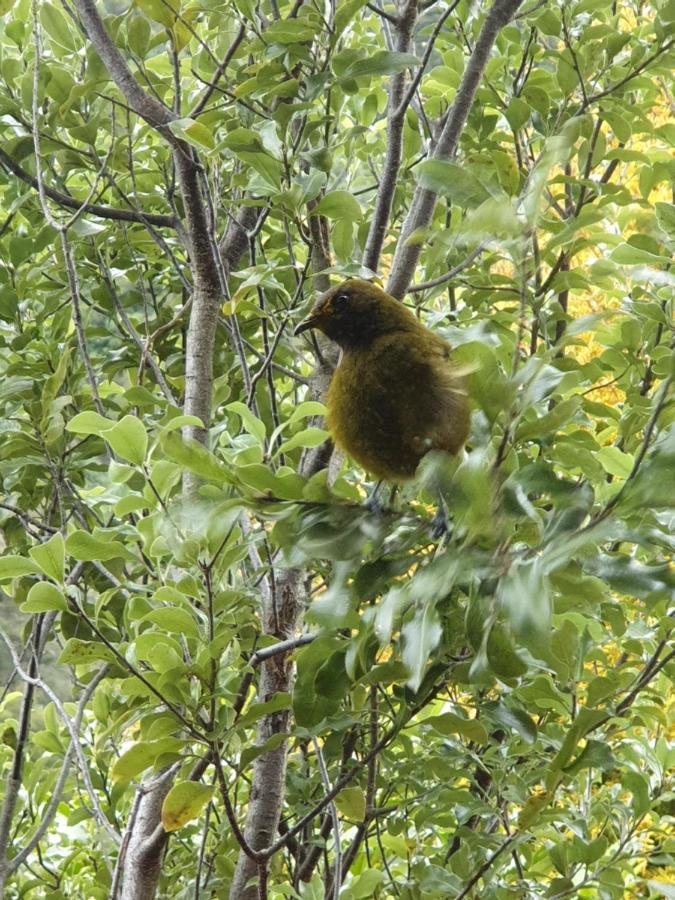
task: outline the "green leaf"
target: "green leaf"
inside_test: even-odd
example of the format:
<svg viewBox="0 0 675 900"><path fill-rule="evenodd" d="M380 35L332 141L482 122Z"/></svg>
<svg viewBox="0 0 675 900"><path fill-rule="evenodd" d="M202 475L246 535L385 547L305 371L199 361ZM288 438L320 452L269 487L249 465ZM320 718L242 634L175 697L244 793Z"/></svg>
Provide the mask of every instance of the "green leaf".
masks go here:
<svg viewBox="0 0 675 900"><path fill-rule="evenodd" d="M505 610L514 633L526 643L532 641L536 643L550 636L552 605L548 580L543 572L540 557L529 560L515 560L506 575L501 578L497 590L497 598Z"/></svg>
<svg viewBox="0 0 675 900"><path fill-rule="evenodd" d="M442 735L459 734L471 741L485 746L488 742L488 735L486 729L480 722L475 719L467 719L452 713L444 713L444 714L423 719L421 724L430 725Z"/></svg>
<svg viewBox="0 0 675 900"><path fill-rule="evenodd" d="M524 100L518 97L512 97L505 111L505 115L512 129L516 131L523 125L529 121L531 113L530 105Z"/></svg>
<svg viewBox="0 0 675 900"><path fill-rule="evenodd" d="M585 841L579 840L579 861L589 866L601 859L605 853L609 844L607 837L600 835L596 838L589 841Z"/></svg>
<svg viewBox="0 0 675 900"><path fill-rule="evenodd" d="M533 719L525 712L519 709L507 706L504 703L500 702L495 704L489 704L489 714L497 723L514 730L529 744L533 744L536 740L538 731L537 726Z"/></svg>
<svg viewBox="0 0 675 900"><path fill-rule="evenodd" d="M51 578L55 581L62 584L64 580L65 570L65 546L63 537L60 532L56 532L49 540L30 549L29 554L47 576Z"/></svg>
<svg viewBox="0 0 675 900"><path fill-rule="evenodd" d="M114 783L127 782L141 774L145 770L154 764L157 758L168 753L180 754L185 745L185 741L175 738L169 737L155 740L136 742L115 760L111 770L111 776Z"/></svg>
<svg viewBox="0 0 675 900"><path fill-rule="evenodd" d="M338 219L335 223L332 230L332 240L336 255L342 261L349 262L353 256L354 244L354 222L348 219Z"/></svg>
<svg viewBox="0 0 675 900"><path fill-rule="evenodd" d="M431 603L427 603L423 608L417 610L412 620L404 624L401 630L403 642L402 660L410 674L407 684L413 691L417 691L423 680L429 657L440 641L442 634L442 628L437 610Z"/></svg>
<svg viewBox="0 0 675 900"><path fill-rule="evenodd" d="M61 47L71 52L76 49L74 38L69 26L68 21L58 7L52 3L43 3L40 8L40 17L41 23L48 35Z"/></svg>
<svg viewBox="0 0 675 900"><path fill-rule="evenodd" d="M326 194L312 211L311 215L322 215L333 220L337 220L360 221L362 217L362 210L357 200L351 193L341 190L336 190Z"/></svg>
<svg viewBox="0 0 675 900"><path fill-rule="evenodd" d="M345 641L329 635L322 635L298 652L296 657L297 675L293 693L293 709L297 724L308 728L314 726L337 711L341 700L349 687L344 666ZM317 684L319 678L320 689Z"/></svg>
<svg viewBox="0 0 675 900"><path fill-rule="evenodd" d="M157 625L161 629L171 633L183 634L187 637L198 638L200 634L199 628L192 614L185 609L177 607L163 607L163 608L152 610L143 617L140 621L149 621Z"/></svg>
<svg viewBox="0 0 675 900"><path fill-rule="evenodd" d="M366 798L362 789L357 786L343 788L338 794L335 799L335 804L342 815L347 819L354 822L359 822L363 821L366 811Z"/></svg>
<svg viewBox="0 0 675 900"><path fill-rule="evenodd" d="M93 411L86 411L75 415L66 425L66 430L76 434L92 434L101 435L105 432L109 431L115 424L114 422Z"/></svg>
<svg viewBox="0 0 675 900"><path fill-rule="evenodd" d="M41 567L31 560L18 555L9 555L0 557L0 580L10 579L27 575L41 573Z"/></svg>
<svg viewBox="0 0 675 900"><path fill-rule="evenodd" d="M141 15L134 15L127 27L127 36L129 48L139 57L144 58L149 46L151 35L151 29L149 23L145 17Z"/></svg>
<svg viewBox="0 0 675 900"><path fill-rule="evenodd" d="M240 418L243 426L248 433L255 437L259 444L263 444L265 440L266 432L265 424L253 414L246 404L239 401L235 401L226 405L226 409L236 413Z"/></svg>
<svg viewBox="0 0 675 900"><path fill-rule="evenodd" d="M316 33L316 25L310 22L307 18L299 19L285 18L274 23L266 29L265 34L266 41L280 44L284 46L311 41Z"/></svg>
<svg viewBox="0 0 675 900"><path fill-rule="evenodd" d="M173 26L176 20L175 14L172 10L171 6L164 3L160 0L133 0L134 4L140 8L150 19L169 28Z"/></svg>
<svg viewBox="0 0 675 900"><path fill-rule="evenodd" d="M648 265L661 267L669 265L672 261L669 257L653 253L629 243L624 243L614 249L610 254L610 259L615 262L621 265L637 266Z"/></svg>
<svg viewBox="0 0 675 900"><path fill-rule="evenodd" d="M573 763L564 768L565 773L573 775L584 769L592 768L610 771L616 767L617 761L609 747L603 742L593 740L589 740L582 751Z"/></svg>
<svg viewBox="0 0 675 900"><path fill-rule="evenodd" d="M232 476L230 472L216 456L195 440L182 437L174 433L163 433L160 438L160 447L167 457L178 464L208 481L214 482L218 484L226 484L231 482Z"/></svg>
<svg viewBox="0 0 675 900"><path fill-rule="evenodd" d="M337 39L345 29L349 23L366 4L367 0L341 0L337 7L334 19L334 32L331 38L333 44Z"/></svg>
<svg viewBox="0 0 675 900"><path fill-rule="evenodd" d="M55 586L48 582L39 582L31 587L26 600L20 607L21 612L28 613L39 613L56 610L59 611L64 611L68 609L68 605L64 594Z"/></svg>
<svg viewBox="0 0 675 900"><path fill-rule="evenodd" d="M260 744L252 744L244 748L240 754L239 763L239 770L244 771L250 763L260 756L272 751L276 749L287 741L289 737L288 732L277 732Z"/></svg>
<svg viewBox="0 0 675 900"><path fill-rule="evenodd" d="M419 181L425 188L451 198L454 204L463 208L474 209L493 196L491 192L465 167L449 161L444 160L430 159L422 162L416 170Z"/></svg>
<svg viewBox="0 0 675 900"><path fill-rule="evenodd" d="M281 475L276 475L265 466L261 464L240 465L236 471L237 479L244 485L253 489L254 495L272 496L280 499L297 500L302 498L305 481L301 476L295 474Z"/></svg>
<svg viewBox="0 0 675 900"><path fill-rule="evenodd" d="M131 463L140 466L144 463L148 440L145 428L140 420L134 416L126 415L109 430L103 433L103 437L117 455Z"/></svg>
<svg viewBox="0 0 675 900"><path fill-rule="evenodd" d="M648 782L642 774L636 771L630 769L625 771L622 777L622 785L630 791L632 795L632 801L631 806L633 815L637 820L648 811L651 805L650 801L649 788Z"/></svg>
<svg viewBox="0 0 675 900"><path fill-rule="evenodd" d="M301 430L288 440L281 444L275 453L275 456L288 452L299 447L310 448L318 446L328 439L329 433L322 429L314 427Z"/></svg>
<svg viewBox="0 0 675 900"><path fill-rule="evenodd" d="M326 412L326 408L324 404L317 401L308 400L301 403L295 408L288 420L289 424L293 423L302 418L307 418L313 416L325 416Z"/></svg>
<svg viewBox="0 0 675 900"><path fill-rule="evenodd" d="M85 531L79 530L68 535L65 544L65 548L68 554L81 561L106 561L111 559L127 557L128 553L124 545L118 542L102 540Z"/></svg>
<svg viewBox="0 0 675 900"><path fill-rule="evenodd" d="M657 202L654 206L656 218L659 227L671 240L675 240L675 205L669 203Z"/></svg>
<svg viewBox="0 0 675 900"><path fill-rule="evenodd" d="M592 709L588 707L581 707L568 729L560 749L550 764L550 769L553 774L562 770L568 765L572 755L579 741L601 721L607 716L606 712L602 710Z"/></svg>
<svg viewBox="0 0 675 900"><path fill-rule="evenodd" d="M357 876L351 881L347 890L347 896L353 900L369 900L376 895L376 889L386 880L386 876L384 872L375 868L371 868Z"/></svg>
<svg viewBox="0 0 675 900"><path fill-rule="evenodd" d="M595 452L595 456L607 472L619 478L626 478L632 470L634 464L634 460L632 456L622 451L617 447L605 447L600 450Z"/></svg>
<svg viewBox="0 0 675 900"><path fill-rule="evenodd" d="M137 494L131 494L118 501L114 508L115 515L122 517L129 515L131 513L139 512L148 508L149 504L148 500L142 496Z"/></svg>
<svg viewBox="0 0 675 900"><path fill-rule="evenodd" d="M238 719L235 728L240 731L247 728L256 723L262 718L276 712L291 708L292 700L290 693L280 691L275 694L271 700L264 702L251 704L247 711Z"/></svg>
<svg viewBox="0 0 675 900"><path fill-rule="evenodd" d="M111 650L102 643L94 641L86 641L75 638L70 638L66 643L57 661L59 664L80 665L102 660L107 662L111 662L116 658Z"/></svg>
<svg viewBox="0 0 675 900"><path fill-rule="evenodd" d="M581 405L581 397L574 396L557 404L546 414L532 420L522 421L516 432L516 440L527 440L531 439L540 440L552 433L557 431L573 417Z"/></svg>
<svg viewBox="0 0 675 900"><path fill-rule="evenodd" d="M392 75L419 64L420 59L412 54L382 50L374 53L365 55L348 66L342 73L339 80L343 82L365 76Z"/></svg>
<svg viewBox="0 0 675 900"><path fill-rule="evenodd" d="M176 831L188 822L198 817L210 801L213 795L213 786L206 785L190 781L176 782L167 795L162 806L161 817L162 825L165 831L170 833Z"/></svg>
<svg viewBox="0 0 675 900"><path fill-rule="evenodd" d="M505 678L516 678L525 674L528 668L526 663L516 652L507 630L499 623L495 623L490 631L486 646L487 658L491 668L499 676Z"/></svg>
<svg viewBox="0 0 675 900"><path fill-rule="evenodd" d="M190 118L175 119L169 123L169 128L177 137L182 138L189 143L198 148L205 148L211 150L215 148L215 143L212 130L202 123Z"/></svg>

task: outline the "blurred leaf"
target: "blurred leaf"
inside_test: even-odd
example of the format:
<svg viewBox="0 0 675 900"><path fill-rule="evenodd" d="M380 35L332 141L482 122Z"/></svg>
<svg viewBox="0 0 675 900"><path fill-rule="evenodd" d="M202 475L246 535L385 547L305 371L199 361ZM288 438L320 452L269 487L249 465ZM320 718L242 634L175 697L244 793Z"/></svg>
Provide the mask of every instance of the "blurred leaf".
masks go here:
<svg viewBox="0 0 675 900"><path fill-rule="evenodd" d="M466 719L452 713L444 713L444 714L427 718L422 720L423 724L430 725L437 731L444 735L459 734L471 741L483 745L488 744L488 735L484 726L478 721L474 719Z"/></svg>
<svg viewBox="0 0 675 900"><path fill-rule="evenodd" d="M501 624L495 623L489 633L486 646L487 658L491 668L498 676L506 678L514 678L525 674L528 667L524 660L519 656L507 631Z"/></svg>
<svg viewBox="0 0 675 900"><path fill-rule="evenodd" d="M616 760L609 748L604 743L593 740L589 740L583 750L571 765L565 767L564 771L568 774L576 774L580 771L586 768L594 768L604 770L612 770L616 765Z"/></svg>
<svg viewBox="0 0 675 900"><path fill-rule="evenodd" d="M318 724L321 720L334 714L337 710L348 686L344 668L344 641L327 635L318 637L309 645L299 650L296 657L297 675L293 695L293 707L295 719L300 726L310 728Z"/></svg>
<svg viewBox="0 0 675 900"><path fill-rule="evenodd" d="M343 788L337 795L335 799L335 804L342 815L347 819L354 822L361 822L365 818L366 808L366 798L362 789L357 786Z"/></svg>
<svg viewBox="0 0 675 900"><path fill-rule="evenodd" d="M491 193L469 169L452 162L435 159L430 159L421 163L417 168L418 176L421 184L428 189L440 193L451 198L453 203L464 208L475 208L485 201L491 198Z"/></svg>
<svg viewBox="0 0 675 900"><path fill-rule="evenodd" d="M537 727L534 721L525 711L515 708L507 706L502 702L488 705L489 715L499 724L516 731L528 744L532 744L536 741L537 735Z"/></svg>
<svg viewBox="0 0 675 900"><path fill-rule="evenodd" d="M341 75L340 80L344 81L365 76L392 75L419 64L419 58L409 53L382 50L368 55L352 63Z"/></svg>
<svg viewBox="0 0 675 900"><path fill-rule="evenodd" d="M160 447L167 457L190 471L209 481L219 484L226 484L231 481L232 475L222 462L212 453L200 444L193 440L183 438L174 433L163 433L160 438Z"/></svg>
<svg viewBox="0 0 675 900"><path fill-rule="evenodd" d="M550 633L552 608L549 585L542 569L540 558L529 560L514 560L506 575L500 579L497 591L497 596L506 613L513 632L526 644L547 639Z"/></svg>
<svg viewBox="0 0 675 900"><path fill-rule="evenodd" d="M413 618L404 624L401 630L403 641L402 659L410 674L407 684L414 691L418 690L422 682L429 657L440 641L442 634L439 614L431 603L427 603L424 607L417 609Z"/></svg>
<svg viewBox="0 0 675 900"><path fill-rule="evenodd" d="M253 414L247 406L242 402L236 401L228 404L226 408L235 413L240 417L243 426L249 434L253 435L259 443L264 443L266 432L265 424Z"/></svg>

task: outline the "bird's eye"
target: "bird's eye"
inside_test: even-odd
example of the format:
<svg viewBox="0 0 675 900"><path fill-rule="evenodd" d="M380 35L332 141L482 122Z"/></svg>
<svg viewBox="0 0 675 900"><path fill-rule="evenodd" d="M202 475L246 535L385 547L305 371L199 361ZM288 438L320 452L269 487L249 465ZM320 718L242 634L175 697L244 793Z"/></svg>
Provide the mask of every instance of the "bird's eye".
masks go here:
<svg viewBox="0 0 675 900"><path fill-rule="evenodd" d="M345 293L341 293L336 295L333 299L332 303L333 307L337 309L341 309L345 307L349 300L349 295Z"/></svg>

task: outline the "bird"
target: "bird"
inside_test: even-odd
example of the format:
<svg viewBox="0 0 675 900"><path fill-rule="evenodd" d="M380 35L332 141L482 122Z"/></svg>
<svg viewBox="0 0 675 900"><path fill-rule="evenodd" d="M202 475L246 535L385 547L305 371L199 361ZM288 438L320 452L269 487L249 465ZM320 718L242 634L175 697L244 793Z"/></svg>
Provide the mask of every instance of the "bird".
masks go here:
<svg viewBox="0 0 675 900"><path fill-rule="evenodd" d="M397 483L413 479L420 461L429 450L443 450L455 456L461 451L469 433L469 402L461 374L450 362L450 346L442 337L424 326L410 310L375 284L358 278L351 278L321 294L307 317L296 326L294 335L315 328L339 345L342 352L328 391L326 425L335 443L365 470L379 480Z"/></svg>

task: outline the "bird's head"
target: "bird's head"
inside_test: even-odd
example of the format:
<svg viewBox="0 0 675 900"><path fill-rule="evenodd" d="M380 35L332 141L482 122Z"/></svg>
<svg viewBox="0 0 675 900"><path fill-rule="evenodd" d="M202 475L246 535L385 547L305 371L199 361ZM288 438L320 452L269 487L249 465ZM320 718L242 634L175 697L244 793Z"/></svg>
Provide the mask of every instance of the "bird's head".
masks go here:
<svg viewBox="0 0 675 900"><path fill-rule="evenodd" d="M418 326L414 315L400 303L376 285L354 277L320 295L309 315L294 330L295 335L310 329L318 329L344 349L368 346L377 336L395 331L409 330Z"/></svg>

